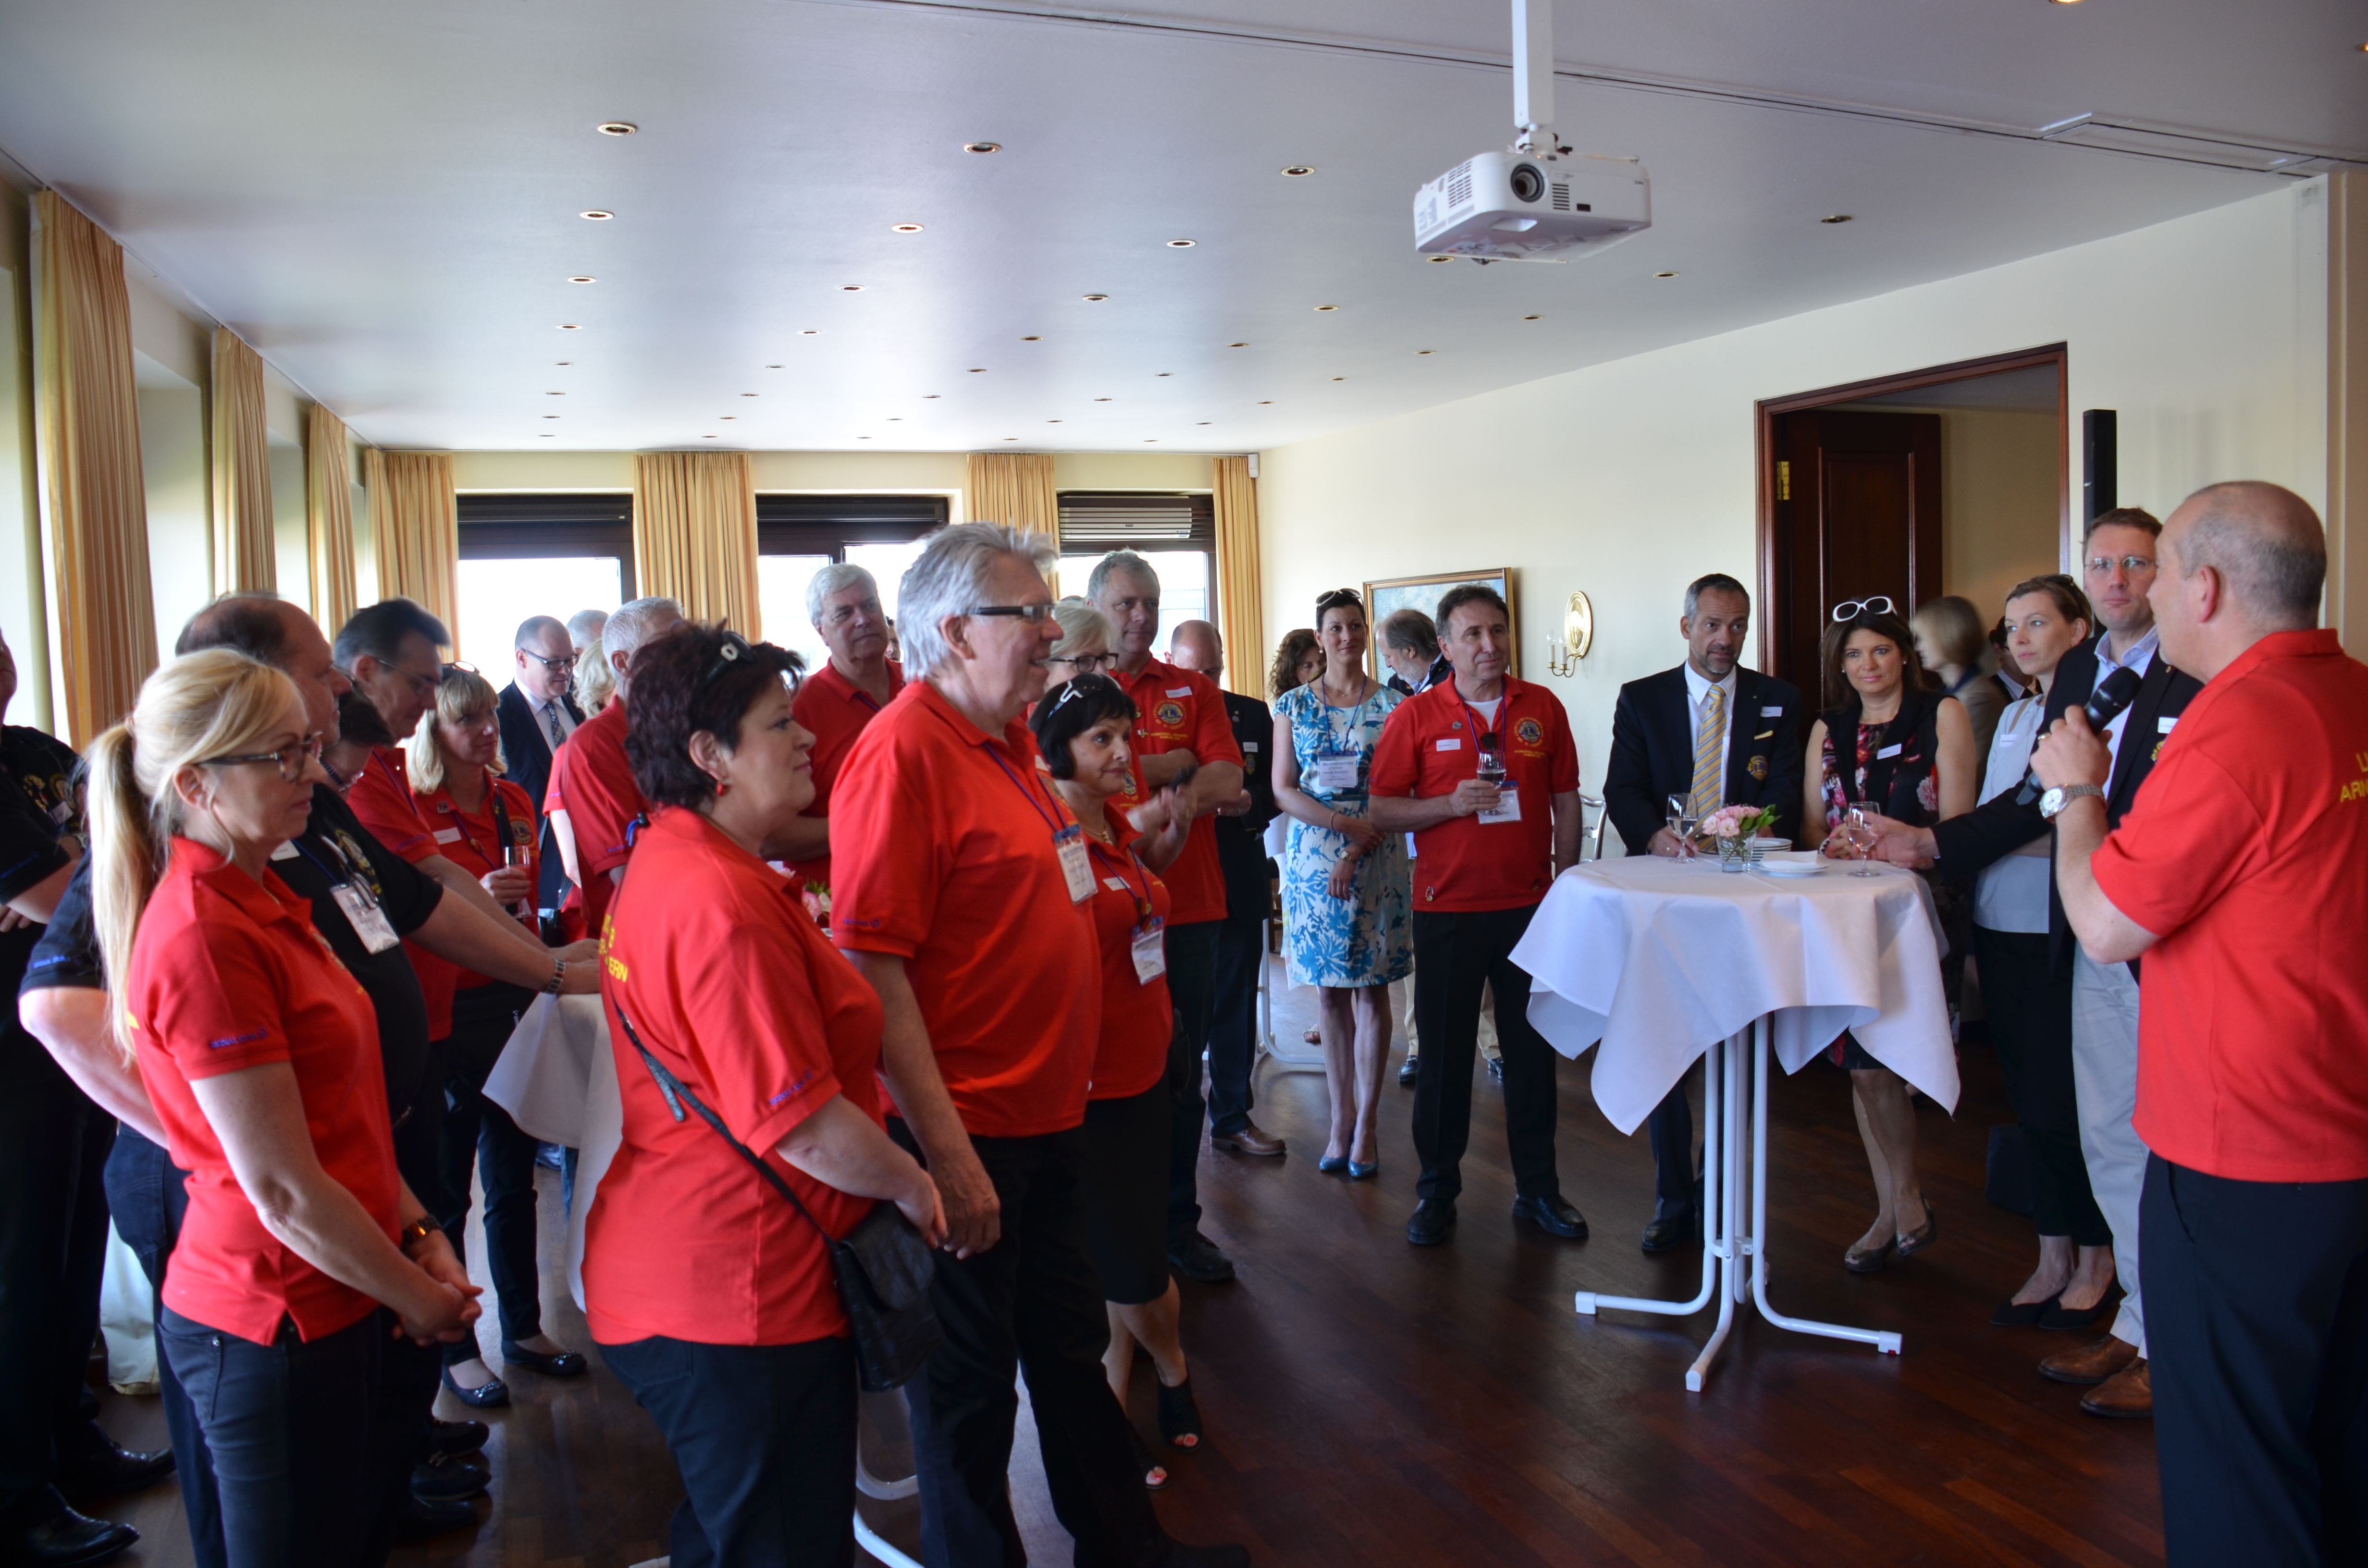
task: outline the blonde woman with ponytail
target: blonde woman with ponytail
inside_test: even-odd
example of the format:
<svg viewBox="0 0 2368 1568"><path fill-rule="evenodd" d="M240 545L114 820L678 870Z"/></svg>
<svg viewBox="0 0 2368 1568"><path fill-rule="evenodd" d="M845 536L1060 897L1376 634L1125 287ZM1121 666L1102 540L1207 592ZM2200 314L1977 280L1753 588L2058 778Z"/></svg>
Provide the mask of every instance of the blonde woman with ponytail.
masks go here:
<svg viewBox="0 0 2368 1568"><path fill-rule="evenodd" d="M176 1166L188 1172L189 1207L162 1288L159 1340L198 1414L219 1490L224 1552L232 1563L361 1563L396 1497L372 1451L381 1399L381 1340L395 1333L423 1345L466 1336L480 1309L447 1241L396 1173L372 1004L315 932L311 904L272 872L272 857L307 826L322 743L289 676L241 654L219 649L178 658L148 678L131 720L101 737L90 754L94 919L108 973L128 976L113 1027L120 1047L133 1054Z"/></svg>

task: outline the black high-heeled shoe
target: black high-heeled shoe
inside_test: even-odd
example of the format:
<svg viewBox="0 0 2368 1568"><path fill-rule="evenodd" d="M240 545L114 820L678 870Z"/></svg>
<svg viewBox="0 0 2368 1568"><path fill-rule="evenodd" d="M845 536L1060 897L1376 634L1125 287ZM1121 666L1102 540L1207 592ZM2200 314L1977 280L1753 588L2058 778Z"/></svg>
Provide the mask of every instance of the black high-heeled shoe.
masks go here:
<svg viewBox="0 0 2368 1568"><path fill-rule="evenodd" d="M1174 1386L1160 1385L1157 1390L1156 1420L1163 1437L1171 1446L1187 1450L1196 1449L1200 1443L1201 1420L1188 1380Z"/></svg>

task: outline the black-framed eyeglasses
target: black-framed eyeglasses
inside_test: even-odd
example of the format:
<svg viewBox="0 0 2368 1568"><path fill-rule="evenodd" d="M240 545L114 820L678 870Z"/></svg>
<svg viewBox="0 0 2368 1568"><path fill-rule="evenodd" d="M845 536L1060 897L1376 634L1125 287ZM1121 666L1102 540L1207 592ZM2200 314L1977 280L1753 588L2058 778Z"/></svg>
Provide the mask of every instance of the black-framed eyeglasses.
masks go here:
<svg viewBox="0 0 2368 1568"><path fill-rule="evenodd" d="M529 649L519 647L516 651L541 665L548 671L555 673L569 673L573 671L575 662L575 657L552 658L541 655Z"/></svg>
<svg viewBox="0 0 2368 1568"><path fill-rule="evenodd" d="M2101 556L2089 558L2085 563L2089 572L2100 575L2110 574L2117 564L2126 573L2134 574L2155 570L2157 564L2154 558L2132 554L2118 557Z"/></svg>
<svg viewBox="0 0 2368 1568"><path fill-rule="evenodd" d="M1064 664L1071 665L1077 675L1097 674L1115 666L1118 656L1114 652L1051 656L1042 661L1047 664Z"/></svg>
<svg viewBox="0 0 2368 1568"><path fill-rule="evenodd" d="M1895 614L1894 601L1887 597L1877 596L1856 601L1848 601L1836 605L1831 619L1836 623L1841 623L1856 618L1862 613Z"/></svg>
<svg viewBox="0 0 2368 1568"><path fill-rule="evenodd" d="M321 759L324 744L323 735L313 733L304 736L292 745L270 752L222 756L200 760L202 767L272 764L277 767L284 781L293 783L302 779L308 766Z"/></svg>
<svg viewBox="0 0 2368 1568"><path fill-rule="evenodd" d="M1050 601L1028 605L976 606L968 607L962 613L966 615L1017 618L1032 626L1039 626L1053 615L1054 607Z"/></svg>
<svg viewBox="0 0 2368 1568"><path fill-rule="evenodd" d="M754 656L754 647L741 634L727 630L722 633L723 642L716 658L702 676L696 689L702 690L727 671L737 666L741 662Z"/></svg>

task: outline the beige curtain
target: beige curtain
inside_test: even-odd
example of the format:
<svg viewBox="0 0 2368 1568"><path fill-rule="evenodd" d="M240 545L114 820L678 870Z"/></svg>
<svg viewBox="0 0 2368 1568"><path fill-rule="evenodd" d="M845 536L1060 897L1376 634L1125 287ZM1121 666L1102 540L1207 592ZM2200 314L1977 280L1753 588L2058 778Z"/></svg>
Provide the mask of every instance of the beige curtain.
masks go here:
<svg viewBox="0 0 2368 1568"><path fill-rule="evenodd" d="M310 409L307 449L307 541L311 597L314 618L332 638L359 607L353 535L348 441L346 424L324 406L315 403Z"/></svg>
<svg viewBox="0 0 2368 1568"><path fill-rule="evenodd" d="M723 620L752 640L762 634L757 589L757 534L752 476L746 454L736 452L657 452L638 455L633 509L634 573L640 595L674 597L691 619Z"/></svg>
<svg viewBox="0 0 2368 1568"><path fill-rule="evenodd" d="M1242 695L1264 699L1263 679L1269 653L1263 630L1261 570L1256 484L1246 456L1213 459L1213 492L1218 589L1226 687Z"/></svg>
<svg viewBox="0 0 2368 1568"><path fill-rule="evenodd" d="M82 748L129 712L157 658L128 298L120 247L52 190L36 196L40 291L38 331L39 464L55 575L65 694L64 725L70 744Z"/></svg>
<svg viewBox="0 0 2368 1568"><path fill-rule="evenodd" d="M373 448L365 452L365 475L380 597L407 597L451 627L457 616L457 517L451 456L440 453L389 452Z"/></svg>
<svg viewBox="0 0 2368 1568"><path fill-rule="evenodd" d="M1058 515L1053 455L1035 453L974 453L969 457L964 515L969 520L1007 524L1053 538L1057 546Z"/></svg>
<svg viewBox="0 0 2368 1568"><path fill-rule="evenodd" d="M277 590L271 471L266 408L263 362L255 350L226 327L213 333L211 459L213 514L213 585L215 593L273 592Z"/></svg>

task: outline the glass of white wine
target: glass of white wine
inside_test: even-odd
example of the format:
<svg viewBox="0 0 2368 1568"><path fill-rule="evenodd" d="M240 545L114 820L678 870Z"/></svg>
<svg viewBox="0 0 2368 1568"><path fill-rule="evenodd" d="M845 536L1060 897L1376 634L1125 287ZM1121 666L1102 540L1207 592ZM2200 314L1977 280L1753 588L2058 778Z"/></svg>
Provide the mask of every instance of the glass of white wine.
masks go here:
<svg viewBox="0 0 2368 1568"><path fill-rule="evenodd" d="M1854 804L1848 810L1844 821L1837 832L1854 858L1862 863L1849 875L1857 878L1871 878L1880 874L1866 863L1878 841L1879 835L1867 807Z"/></svg>

